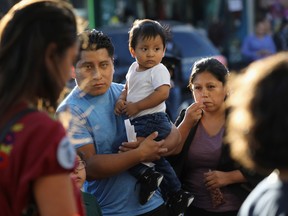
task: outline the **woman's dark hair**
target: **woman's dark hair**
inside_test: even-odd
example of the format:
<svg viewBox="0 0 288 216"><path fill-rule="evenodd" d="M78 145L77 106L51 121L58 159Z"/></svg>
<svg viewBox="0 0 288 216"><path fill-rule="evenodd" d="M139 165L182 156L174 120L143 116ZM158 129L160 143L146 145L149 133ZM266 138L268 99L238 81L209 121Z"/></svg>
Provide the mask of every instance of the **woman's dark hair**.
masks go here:
<svg viewBox="0 0 288 216"><path fill-rule="evenodd" d="M66 1L42 0L34 1L30 0L17 3L2 19L0 23L0 116L12 106L21 100L26 99L30 101L35 101L39 98L47 100L51 105L55 107L61 90L63 86L59 86L59 81L50 73L49 73L45 63L45 51L49 44L54 43L56 46L56 54L60 56L64 54L66 50L76 42L77 38L77 34L76 19L71 6Z"/></svg>
<svg viewBox="0 0 288 216"><path fill-rule="evenodd" d="M288 100L286 99L288 95L288 65L287 54L284 52L253 63L248 67L244 73L231 80L231 87L234 87L233 96L229 96L228 103L233 111L229 114L227 131L228 131L226 139L231 144L232 156L242 164L249 168L255 169L266 174L276 168L281 169L288 169L288 144L287 146L288 135L287 131L288 125L288 115L286 114L288 109Z"/></svg>
<svg viewBox="0 0 288 216"><path fill-rule="evenodd" d="M134 21L133 25L129 32L129 47L135 49L136 45L137 45L138 39L142 38L143 39L154 38L158 36L158 35L162 38L164 48L166 47L166 43L169 38L170 40L170 30L169 26L165 25L162 26L159 22L152 20L148 19L144 19L142 20L138 20Z"/></svg>
<svg viewBox="0 0 288 216"><path fill-rule="evenodd" d="M208 72L212 74L214 77L225 85L227 81L227 76L229 75L229 71L228 70L221 62L214 58L210 57L206 58L204 58L195 62L190 76L188 88L189 87L191 90L194 80L198 74L200 74L204 72Z"/></svg>
<svg viewBox="0 0 288 216"><path fill-rule="evenodd" d="M248 140L251 150L253 150L252 158L260 167L269 168L272 170L276 168L282 168L287 169L288 159L287 155L288 151L288 144L287 146L288 135L287 131L288 127L288 115L286 114L288 109L288 100L286 99L288 95L288 63L287 58L276 64L269 74L268 72L266 77L256 83L254 96L250 102L251 115L254 120L248 137L250 137ZM269 67L268 63L266 67Z"/></svg>

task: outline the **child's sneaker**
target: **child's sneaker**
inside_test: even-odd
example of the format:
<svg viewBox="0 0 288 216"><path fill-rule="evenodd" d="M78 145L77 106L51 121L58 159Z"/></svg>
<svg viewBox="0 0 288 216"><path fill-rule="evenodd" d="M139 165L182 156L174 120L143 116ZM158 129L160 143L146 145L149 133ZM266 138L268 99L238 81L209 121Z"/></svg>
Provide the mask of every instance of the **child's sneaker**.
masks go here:
<svg viewBox="0 0 288 216"><path fill-rule="evenodd" d="M139 180L140 186L140 204L144 205L147 201L151 200L150 199L158 188L163 179L163 175L160 173L156 171L151 168L148 168L141 176Z"/></svg>
<svg viewBox="0 0 288 216"><path fill-rule="evenodd" d="M174 193L172 193L168 196L167 205L169 213L169 216L183 216L186 210L190 205L194 199L194 196L189 192L185 191L181 189L181 190L178 191Z"/></svg>

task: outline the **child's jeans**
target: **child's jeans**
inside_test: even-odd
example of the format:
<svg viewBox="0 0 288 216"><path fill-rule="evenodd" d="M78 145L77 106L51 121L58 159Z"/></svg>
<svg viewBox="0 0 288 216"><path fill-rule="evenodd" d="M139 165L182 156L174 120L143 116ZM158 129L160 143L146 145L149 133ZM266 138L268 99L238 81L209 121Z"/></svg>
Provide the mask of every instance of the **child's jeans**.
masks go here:
<svg viewBox="0 0 288 216"><path fill-rule="evenodd" d="M154 113L138 117L130 121L133 126L134 124L135 131L138 137L146 137L150 135L153 131L158 131L158 136L155 140L159 141L167 137L171 131L172 125L170 120L167 114L163 112ZM155 165L155 170L163 174L164 176L163 180L161 184L161 192L164 194L169 191L175 192L181 189L181 184L174 170L166 159L162 157L161 159L153 162ZM143 164L138 164L130 169L131 174L137 178L141 176L148 167Z"/></svg>
<svg viewBox="0 0 288 216"><path fill-rule="evenodd" d="M167 114L163 112L157 112L159 113L148 114L143 116L137 117L131 120L131 124L134 125L135 131L137 135L135 136L140 137L145 137L149 136L152 132L158 131L158 136L155 140L159 141L167 137L168 135L171 131L172 125L170 120Z"/></svg>

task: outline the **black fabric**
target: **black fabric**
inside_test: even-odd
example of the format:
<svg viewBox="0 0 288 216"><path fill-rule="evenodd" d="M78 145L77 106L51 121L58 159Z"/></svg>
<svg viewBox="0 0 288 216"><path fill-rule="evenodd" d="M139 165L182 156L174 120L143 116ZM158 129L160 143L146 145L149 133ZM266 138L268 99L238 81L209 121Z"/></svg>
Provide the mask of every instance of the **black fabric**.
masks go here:
<svg viewBox="0 0 288 216"><path fill-rule="evenodd" d="M190 205L186 212L185 211L185 215L190 216L237 216L238 212L239 211L234 211L218 212L210 212L200 208L198 208L194 206Z"/></svg>
<svg viewBox="0 0 288 216"><path fill-rule="evenodd" d="M161 205L155 209L147 213L145 213L137 216L168 216L168 212L166 207L163 203L163 205Z"/></svg>

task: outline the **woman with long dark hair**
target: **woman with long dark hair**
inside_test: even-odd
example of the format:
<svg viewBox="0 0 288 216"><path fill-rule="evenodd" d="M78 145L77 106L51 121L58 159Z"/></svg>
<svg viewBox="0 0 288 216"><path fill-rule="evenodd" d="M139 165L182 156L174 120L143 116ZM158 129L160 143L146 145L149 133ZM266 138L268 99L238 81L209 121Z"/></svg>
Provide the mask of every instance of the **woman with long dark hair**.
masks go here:
<svg viewBox="0 0 288 216"><path fill-rule="evenodd" d="M73 62L78 53L76 19L71 6L64 1L48 0L28 0L19 2L3 17L0 23L0 170L1 174L0 183L0 192L1 214L8 216L13 215L45 215L62 216L83 215L80 195L73 187L73 183L69 175L74 168L76 156L73 148L67 139L65 131L60 122L56 121L44 112L37 110L37 103L39 99L44 100L52 106L56 106L59 95L69 77Z"/></svg>

